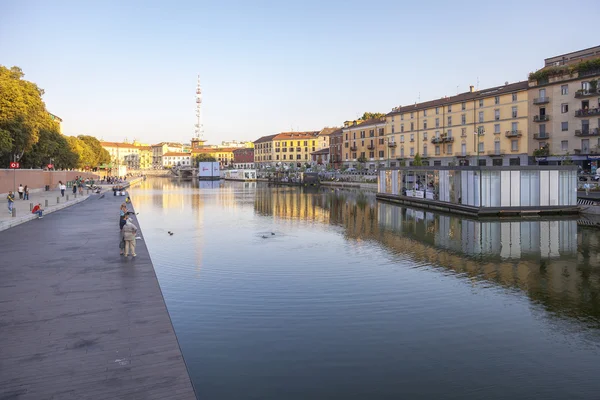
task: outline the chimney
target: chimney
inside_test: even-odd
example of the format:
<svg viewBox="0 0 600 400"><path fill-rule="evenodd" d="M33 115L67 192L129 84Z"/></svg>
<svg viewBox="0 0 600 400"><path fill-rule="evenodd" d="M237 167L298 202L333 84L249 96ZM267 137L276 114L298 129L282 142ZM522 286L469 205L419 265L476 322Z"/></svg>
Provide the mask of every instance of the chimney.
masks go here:
<svg viewBox="0 0 600 400"><path fill-rule="evenodd" d="M473 93L474 91L474 87L472 84L470 87L470 92Z"/></svg>

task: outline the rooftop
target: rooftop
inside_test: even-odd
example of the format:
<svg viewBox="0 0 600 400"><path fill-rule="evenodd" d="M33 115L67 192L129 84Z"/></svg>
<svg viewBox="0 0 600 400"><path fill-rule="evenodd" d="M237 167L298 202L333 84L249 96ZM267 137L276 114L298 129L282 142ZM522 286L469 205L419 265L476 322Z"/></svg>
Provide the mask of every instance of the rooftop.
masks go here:
<svg viewBox="0 0 600 400"><path fill-rule="evenodd" d="M321 130L318 135L321 136L326 136L330 135L336 131L336 130L340 129L340 133L341 131L341 129L337 127L326 127Z"/></svg>
<svg viewBox="0 0 600 400"><path fill-rule="evenodd" d="M391 112L387 114L389 116L396 115L408 112L412 112L451 104L469 101L487 97L495 96L503 94L526 90L528 89L528 81L521 81L518 82L471 92L471 91L452 96L430 101L402 107L397 107Z"/></svg>
<svg viewBox="0 0 600 400"><path fill-rule="evenodd" d="M188 157L192 154L191 153L187 153L173 152L168 152L162 155L164 156L162 157L167 156L181 156Z"/></svg>
<svg viewBox="0 0 600 400"><path fill-rule="evenodd" d="M273 139L274 140L278 140L299 139L303 139L312 137L316 137L319 133L319 131L307 131L303 132L282 132L276 135Z"/></svg>
<svg viewBox="0 0 600 400"><path fill-rule="evenodd" d="M309 153L312 155L316 155L329 154L330 150L328 147Z"/></svg>
<svg viewBox="0 0 600 400"><path fill-rule="evenodd" d="M134 144L127 143L111 142L107 142L101 141L100 143L102 147L108 147L127 148L140 148L137 146L132 145Z"/></svg>
<svg viewBox="0 0 600 400"><path fill-rule="evenodd" d="M385 117L380 117L382 118L375 118L364 121L361 124L361 121L351 121L358 123L355 125L352 124L347 127L343 128L344 129L354 129L359 128L361 129L365 127L376 125L380 124L385 123Z"/></svg>
<svg viewBox="0 0 600 400"><path fill-rule="evenodd" d="M273 140L273 138L277 136L279 134L272 134L274 135L270 135L264 136L260 138L253 142L256 144L256 143L260 143L267 142Z"/></svg>

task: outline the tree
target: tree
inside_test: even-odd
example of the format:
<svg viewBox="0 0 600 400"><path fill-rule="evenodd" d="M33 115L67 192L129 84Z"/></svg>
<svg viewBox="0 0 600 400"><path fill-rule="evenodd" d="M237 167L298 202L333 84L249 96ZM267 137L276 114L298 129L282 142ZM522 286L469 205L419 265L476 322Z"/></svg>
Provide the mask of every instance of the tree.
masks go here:
<svg viewBox="0 0 600 400"><path fill-rule="evenodd" d="M44 168L47 164L52 163L56 169L68 169L78 167L78 156L70 147L66 137L55 130L42 129L40 130L38 142L33 146L31 150L23 155L22 162L23 166L27 168Z"/></svg>
<svg viewBox="0 0 600 400"><path fill-rule="evenodd" d="M93 136L83 135L79 135L77 138L84 143L87 147L89 151L89 155L88 166L92 167L96 167L100 165L105 164L110 162L110 155L107 150L102 147L99 140Z"/></svg>
<svg viewBox="0 0 600 400"><path fill-rule="evenodd" d="M58 125L50 116L42 99L43 91L35 84L23 79L24 75L21 69L17 67L7 68L0 65L0 149L2 161L7 162L15 155L20 156L32 149L39 139L40 129L58 130Z"/></svg>
<svg viewBox="0 0 600 400"><path fill-rule="evenodd" d="M382 113L380 113L364 112L362 116L357 120L362 121L366 121L370 119L379 118L383 117L386 115Z"/></svg>
<svg viewBox="0 0 600 400"><path fill-rule="evenodd" d="M217 161L215 157L208 154L201 153L194 156L193 159L194 165L196 165L200 162L215 162Z"/></svg>
<svg viewBox="0 0 600 400"><path fill-rule="evenodd" d="M421 157L419 153L417 153L414 158L413 161L412 165L415 166L421 166L423 165Z"/></svg>
<svg viewBox="0 0 600 400"><path fill-rule="evenodd" d="M363 164L367 162L367 159L365 155L363 154L362 154L358 157L357 162L362 163L363 163Z"/></svg>

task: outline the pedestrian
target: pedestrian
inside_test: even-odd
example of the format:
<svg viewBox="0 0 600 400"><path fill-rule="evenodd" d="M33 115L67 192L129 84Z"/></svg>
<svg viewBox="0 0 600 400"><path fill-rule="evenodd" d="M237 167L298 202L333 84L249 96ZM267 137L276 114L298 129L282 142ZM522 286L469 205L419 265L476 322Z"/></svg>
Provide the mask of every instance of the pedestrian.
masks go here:
<svg viewBox="0 0 600 400"><path fill-rule="evenodd" d="M9 191L8 195L7 196L8 204L8 208L9 214L12 214L13 210L14 200L15 202L15 197L12 191Z"/></svg>
<svg viewBox="0 0 600 400"><path fill-rule="evenodd" d="M40 202L32 209L32 214L37 214L39 219L43 218L43 209Z"/></svg>
<svg viewBox="0 0 600 400"><path fill-rule="evenodd" d="M59 187L61 194L62 197L64 197L66 188L66 185L61 181L59 181Z"/></svg>
<svg viewBox="0 0 600 400"><path fill-rule="evenodd" d="M73 187L72 191L74 195L77 193L77 182L75 181L73 181Z"/></svg>
<svg viewBox="0 0 600 400"><path fill-rule="evenodd" d="M25 185L24 190L24 200L29 200L29 192L28 185Z"/></svg>
<svg viewBox="0 0 600 400"><path fill-rule="evenodd" d="M19 198L19 199L23 199L24 187L23 188L22 184L19 184L18 190Z"/></svg>
<svg viewBox="0 0 600 400"><path fill-rule="evenodd" d="M119 224L121 231L126 223L126 221L128 214L128 212L127 207L125 203L123 203L120 208L120 215Z"/></svg>
<svg viewBox="0 0 600 400"><path fill-rule="evenodd" d="M584 185L584 187L586 195L589 195L590 187L590 185L587 181Z"/></svg>
<svg viewBox="0 0 600 400"><path fill-rule="evenodd" d="M123 238L125 242L125 246L124 255L126 257L131 253L132 257L136 257L135 248L135 244L137 229L137 227L131 222L126 214L125 218L126 222L123 228Z"/></svg>
<svg viewBox="0 0 600 400"><path fill-rule="evenodd" d="M83 182L81 181L78 186L80 196L81 195L83 195Z"/></svg>

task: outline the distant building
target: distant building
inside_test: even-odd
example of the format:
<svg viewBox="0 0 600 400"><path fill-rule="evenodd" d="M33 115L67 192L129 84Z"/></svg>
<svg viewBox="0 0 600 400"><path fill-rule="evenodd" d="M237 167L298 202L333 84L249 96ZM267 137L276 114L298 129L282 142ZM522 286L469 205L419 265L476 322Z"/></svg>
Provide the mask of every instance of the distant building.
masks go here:
<svg viewBox="0 0 600 400"><path fill-rule="evenodd" d="M330 147L325 147L327 148L323 148L311 153L311 160L313 165L325 166L330 163Z"/></svg>
<svg viewBox="0 0 600 400"><path fill-rule="evenodd" d="M234 148L206 148L196 149L191 152L192 156L199 154L205 154L214 157L220 164L222 168L228 167L232 167L234 158L233 151L237 149Z"/></svg>
<svg viewBox="0 0 600 400"><path fill-rule="evenodd" d="M234 168L243 169L255 169L254 158L254 148L240 148L233 151L233 164Z"/></svg>
<svg viewBox="0 0 600 400"><path fill-rule="evenodd" d="M381 117L368 120L363 122L359 121L346 122L342 132L344 141L343 156L344 154L343 163L349 167L356 167L361 159L367 168L375 169L386 165L386 152L385 135L386 117ZM414 142L414 137L410 139Z"/></svg>
<svg viewBox="0 0 600 400"><path fill-rule="evenodd" d="M127 158L126 162L126 156L130 156L134 154L139 156L139 148L130 143L108 142L100 142L101 146L110 154L111 161L116 168L123 165L127 165L127 162L131 162L138 163L134 162L132 157Z"/></svg>
<svg viewBox="0 0 600 400"><path fill-rule="evenodd" d="M178 166L187 167L192 166L192 157L191 153L177 152L167 152L162 155L163 168L170 168Z"/></svg>
<svg viewBox="0 0 600 400"><path fill-rule="evenodd" d="M151 146L152 150L152 168L157 169L164 168L163 155L170 152L173 153L184 153L184 145L180 143L162 142Z"/></svg>
<svg viewBox="0 0 600 400"><path fill-rule="evenodd" d="M272 139L273 145L273 157L271 163L272 166L279 166L300 167L304 164L309 164L310 160L310 153L317 150L317 137L320 131L307 131L305 132L283 132L277 135Z"/></svg>
<svg viewBox="0 0 600 400"><path fill-rule="evenodd" d="M273 139L277 134L270 135L264 136L254 141L254 161L256 169L260 169L270 167L273 160Z"/></svg>
<svg viewBox="0 0 600 400"><path fill-rule="evenodd" d="M329 135L329 144L330 142L329 161L334 169L339 169L342 165L342 157L343 135L342 128L338 128Z"/></svg>

